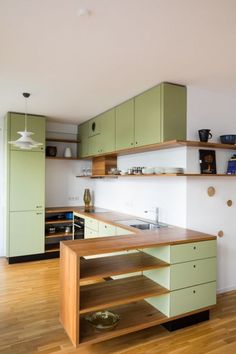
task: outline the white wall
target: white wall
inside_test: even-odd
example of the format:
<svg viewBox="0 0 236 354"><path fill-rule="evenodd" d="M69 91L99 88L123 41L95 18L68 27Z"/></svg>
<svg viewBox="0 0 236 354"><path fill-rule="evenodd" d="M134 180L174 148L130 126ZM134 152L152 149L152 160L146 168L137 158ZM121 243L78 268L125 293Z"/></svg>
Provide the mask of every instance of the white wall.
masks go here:
<svg viewBox="0 0 236 354"><path fill-rule="evenodd" d="M219 292L236 289L235 267L236 241L235 225L234 221L236 214L236 179L228 177L224 178L205 177L197 178L192 177L187 179L187 227L196 230L216 235L220 229L224 231L224 237L217 239L218 249L218 280L217 287ZM212 140L217 141L219 136L225 134L236 134L236 93L215 92L189 86L188 89L188 140L194 140L198 139L197 130L204 128L212 129L213 136ZM216 150L217 173L225 173L227 168L227 162L229 158L236 150ZM190 172L195 172L199 170L198 157L198 149L188 149L187 158L187 164ZM207 187L214 186L216 190L215 196L210 198L207 194ZM233 207L228 207L225 202L229 199L233 199Z"/></svg>
<svg viewBox="0 0 236 354"><path fill-rule="evenodd" d="M3 117L0 117L0 172L0 221L0 256L4 255L4 153L3 149L4 145L3 133L4 129L4 122Z"/></svg>

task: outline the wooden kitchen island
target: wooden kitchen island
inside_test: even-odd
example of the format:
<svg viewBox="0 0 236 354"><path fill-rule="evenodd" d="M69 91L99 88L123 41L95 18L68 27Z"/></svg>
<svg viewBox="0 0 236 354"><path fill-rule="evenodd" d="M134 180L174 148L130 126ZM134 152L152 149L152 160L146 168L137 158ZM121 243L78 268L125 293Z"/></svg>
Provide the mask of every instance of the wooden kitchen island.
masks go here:
<svg viewBox="0 0 236 354"><path fill-rule="evenodd" d="M216 304L216 237L195 231L171 227L122 236L93 238L81 240L61 242L60 257L60 281L61 285L60 308L60 319L68 335L75 346L79 346L98 342L160 324L174 323L180 319L190 318L200 314L209 314L209 309ZM108 331L97 331L86 319L86 315L105 309L120 315L120 319L116 327ZM93 259L94 254L100 256ZM204 315L202 319L207 319Z"/></svg>

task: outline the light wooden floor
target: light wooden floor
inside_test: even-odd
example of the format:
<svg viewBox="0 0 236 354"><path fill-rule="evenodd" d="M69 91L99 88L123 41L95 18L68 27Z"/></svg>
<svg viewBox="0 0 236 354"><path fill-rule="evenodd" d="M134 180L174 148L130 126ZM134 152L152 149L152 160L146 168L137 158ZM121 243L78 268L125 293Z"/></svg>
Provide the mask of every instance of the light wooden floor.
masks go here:
<svg viewBox="0 0 236 354"><path fill-rule="evenodd" d="M0 259L0 354L29 354L33 353L42 354L63 354L67 353L90 354L114 354L118 353L135 354L236 354L236 291L219 296L217 308L211 312L211 320L200 324L170 333L159 326L117 338L112 340L76 350L72 346L59 321L58 303L59 291L58 281L59 273L59 260L54 260L8 265L4 259Z"/></svg>

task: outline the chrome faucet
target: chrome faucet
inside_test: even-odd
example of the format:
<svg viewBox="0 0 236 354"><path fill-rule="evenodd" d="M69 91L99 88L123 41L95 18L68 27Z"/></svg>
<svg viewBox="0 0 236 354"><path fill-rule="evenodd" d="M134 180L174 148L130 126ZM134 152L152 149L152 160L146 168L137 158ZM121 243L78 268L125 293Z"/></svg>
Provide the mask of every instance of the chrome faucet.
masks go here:
<svg viewBox="0 0 236 354"><path fill-rule="evenodd" d="M159 207L156 207L151 210L145 210L144 212L146 213L151 212L155 213L155 224L159 224Z"/></svg>

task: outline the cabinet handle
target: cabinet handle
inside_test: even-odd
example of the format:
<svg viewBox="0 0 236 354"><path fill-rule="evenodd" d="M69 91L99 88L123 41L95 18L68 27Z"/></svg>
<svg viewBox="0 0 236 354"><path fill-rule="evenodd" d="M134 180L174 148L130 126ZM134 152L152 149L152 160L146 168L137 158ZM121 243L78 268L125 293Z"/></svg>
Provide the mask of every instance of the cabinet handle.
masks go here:
<svg viewBox="0 0 236 354"><path fill-rule="evenodd" d="M196 268L196 265L193 265L194 268Z"/></svg>
<svg viewBox="0 0 236 354"><path fill-rule="evenodd" d="M44 213L40 212L42 213L37 212L36 215L42 215Z"/></svg>
<svg viewBox="0 0 236 354"><path fill-rule="evenodd" d="M197 293L195 292L197 291L193 290L193 294Z"/></svg>
<svg viewBox="0 0 236 354"><path fill-rule="evenodd" d="M42 208L42 206L38 205L37 204L36 208Z"/></svg>
<svg viewBox="0 0 236 354"><path fill-rule="evenodd" d="M107 228L107 225L105 225L105 228Z"/></svg>
<svg viewBox="0 0 236 354"><path fill-rule="evenodd" d="M131 145L134 145L133 141L132 143L131 141Z"/></svg>
<svg viewBox="0 0 236 354"><path fill-rule="evenodd" d="M135 144L137 145L138 143L136 140Z"/></svg>
<svg viewBox="0 0 236 354"><path fill-rule="evenodd" d="M196 250L196 246L194 246L193 249Z"/></svg>

